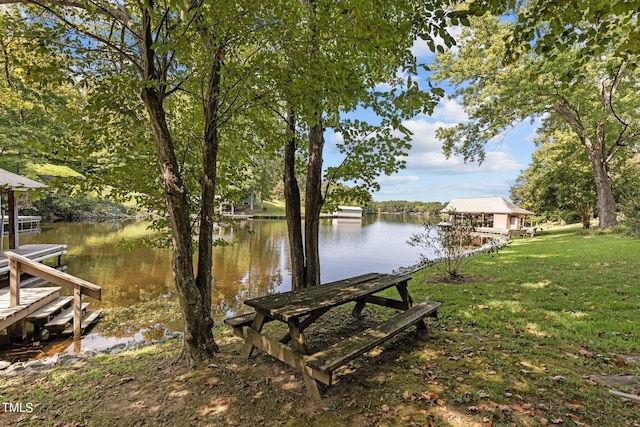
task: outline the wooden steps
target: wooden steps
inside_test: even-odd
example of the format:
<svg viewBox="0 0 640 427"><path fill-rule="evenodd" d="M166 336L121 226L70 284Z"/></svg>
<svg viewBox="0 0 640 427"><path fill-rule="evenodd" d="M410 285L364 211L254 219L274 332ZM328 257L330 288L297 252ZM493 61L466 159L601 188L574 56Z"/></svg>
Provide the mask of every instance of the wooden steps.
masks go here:
<svg viewBox="0 0 640 427"><path fill-rule="evenodd" d="M44 323L48 322L50 318L71 305L73 301L73 297L60 297L43 307L32 313L27 317L27 321L34 323L38 323L42 322Z"/></svg>
<svg viewBox="0 0 640 427"><path fill-rule="evenodd" d="M100 317L103 312L103 309L100 309L92 311L88 311L82 316L81 325L81 329L82 331L96 321ZM75 333L74 332L72 323L66 327L62 333L66 335Z"/></svg>
<svg viewBox="0 0 640 427"><path fill-rule="evenodd" d="M51 332L60 332L64 331L68 324L73 321L74 310L72 305L71 307L66 308L59 314L45 324L43 327ZM89 305L89 303L82 303L81 307L81 311L84 312Z"/></svg>
<svg viewBox="0 0 640 427"><path fill-rule="evenodd" d="M73 297L69 296L57 298L45 306L30 314L26 320L34 324L34 329L35 333L39 338L42 328L46 329L51 333L64 334L73 334ZM104 310L100 309L91 311L85 311L90 303L82 303L82 309L83 315L81 321L81 329L84 330L98 319Z"/></svg>

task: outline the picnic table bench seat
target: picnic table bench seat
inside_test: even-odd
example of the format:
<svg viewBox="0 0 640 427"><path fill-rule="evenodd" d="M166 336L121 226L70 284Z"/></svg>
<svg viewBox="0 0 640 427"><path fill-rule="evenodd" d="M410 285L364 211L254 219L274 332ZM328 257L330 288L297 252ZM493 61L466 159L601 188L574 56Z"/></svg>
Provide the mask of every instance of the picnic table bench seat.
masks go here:
<svg viewBox="0 0 640 427"><path fill-rule="evenodd" d="M255 312L250 312L238 316L224 319L224 323L231 327L236 328L242 329L243 326L250 326L255 318L256 314Z"/></svg>
<svg viewBox="0 0 640 427"><path fill-rule="evenodd" d="M346 339L312 355L304 357L306 366L310 369L309 374L315 379L328 385L332 384L334 370L372 349L416 323L419 329L424 329L424 324L420 324L424 317L434 317L442 303L433 301L427 301L416 305L391 317L385 322Z"/></svg>

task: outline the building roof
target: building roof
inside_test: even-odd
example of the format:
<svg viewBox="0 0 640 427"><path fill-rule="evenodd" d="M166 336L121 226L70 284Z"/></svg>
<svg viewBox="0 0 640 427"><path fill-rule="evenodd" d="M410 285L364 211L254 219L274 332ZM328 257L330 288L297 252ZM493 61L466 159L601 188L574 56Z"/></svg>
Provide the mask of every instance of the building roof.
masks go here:
<svg viewBox="0 0 640 427"><path fill-rule="evenodd" d="M340 210L347 210L356 211L360 211L364 210L360 207L354 206L338 206L337 208Z"/></svg>
<svg viewBox="0 0 640 427"><path fill-rule="evenodd" d="M5 170L0 168L0 191L29 189L42 188L46 187L46 185L30 179Z"/></svg>
<svg viewBox="0 0 640 427"><path fill-rule="evenodd" d="M441 212L444 213L454 210L458 213L481 214L494 214L492 213L507 214L534 215L536 213L521 208L510 201L502 197L487 197L485 198L468 198L452 199L449 203Z"/></svg>

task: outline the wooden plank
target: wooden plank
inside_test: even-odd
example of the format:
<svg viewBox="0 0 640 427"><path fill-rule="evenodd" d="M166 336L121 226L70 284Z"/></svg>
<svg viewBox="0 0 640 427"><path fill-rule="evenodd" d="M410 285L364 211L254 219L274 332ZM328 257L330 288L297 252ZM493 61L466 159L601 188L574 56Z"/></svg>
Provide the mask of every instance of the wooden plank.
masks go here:
<svg viewBox="0 0 640 427"><path fill-rule="evenodd" d="M29 275L21 276L20 287L21 289L30 288L35 288L39 287L48 283L46 280L36 277ZM8 290L9 284L9 279L0 281L0 288L6 287ZM60 266L54 268L65 272L66 266Z"/></svg>
<svg viewBox="0 0 640 427"><path fill-rule="evenodd" d="M383 277L384 275L377 273L368 273L366 274L317 286L291 291L274 294L248 300L244 303L250 306L258 306L267 310L272 308L282 306L283 303L294 304L304 299L317 297L317 295L322 295L331 292L332 288L353 285Z"/></svg>
<svg viewBox="0 0 640 427"><path fill-rule="evenodd" d="M364 302L373 304L385 307L388 307L400 310L406 310L407 308L405 302L398 300L372 295L367 295L369 296L364 297L362 301Z"/></svg>
<svg viewBox="0 0 640 427"><path fill-rule="evenodd" d="M230 326L234 327L249 326L253 321L255 317L256 313L255 312L251 312L245 314L225 319L224 318L224 323Z"/></svg>
<svg viewBox="0 0 640 427"><path fill-rule="evenodd" d="M74 335L78 337L81 333L81 325L82 313L83 309L82 304L83 297L82 296L82 288L79 286L75 286L73 293L74 300L73 307L73 321Z"/></svg>
<svg viewBox="0 0 640 427"><path fill-rule="evenodd" d="M100 317L103 312L103 309L98 309L93 311L87 311L82 318L81 326L81 331L83 331ZM72 326L68 326L61 334L72 334L74 331Z"/></svg>
<svg viewBox="0 0 640 427"><path fill-rule="evenodd" d="M246 338L246 342L294 368L302 371L305 367L302 355L297 353L288 346L262 334L249 326L246 326L242 328L243 330L243 334Z"/></svg>
<svg viewBox="0 0 640 427"><path fill-rule="evenodd" d="M26 317L35 311L45 306L54 300L59 297L59 292L61 288L57 287L48 287L44 288L39 288L22 290L21 305L13 308L9 308L9 293L7 292L0 294L0 330Z"/></svg>
<svg viewBox="0 0 640 427"><path fill-rule="evenodd" d="M9 306L13 308L20 305L20 271L18 267L18 262L15 260L9 259L10 275L10 280L9 278L10 286L10 302Z"/></svg>
<svg viewBox="0 0 640 427"><path fill-rule="evenodd" d="M23 256L10 252L5 252L5 255L11 260L17 260L20 264L20 270L28 274L42 278L52 283L66 288L73 289L77 286L82 287L82 293L95 299L101 300L101 288L94 284L66 273L40 263L31 260Z"/></svg>
<svg viewBox="0 0 640 427"><path fill-rule="evenodd" d="M41 261L45 259L63 255L66 253L67 245L57 244L25 244L16 249L12 249L11 252L24 256L30 259ZM0 251L0 274L3 274L9 271L8 264L8 258L4 254L5 251Z"/></svg>
<svg viewBox="0 0 640 427"><path fill-rule="evenodd" d="M441 306L440 302L428 301L417 305L391 318L382 324L346 339L326 349L305 358L306 365L313 370L314 378L324 382L317 374L319 373L328 374L340 366L370 350L436 311Z"/></svg>
<svg viewBox="0 0 640 427"><path fill-rule="evenodd" d="M247 305L267 311L270 317L286 322L293 318L312 313L319 309L337 306L349 301L353 301L393 286L401 282L410 280L411 276L400 276L386 275L377 279L356 283L344 283L333 286L321 286L300 291L292 291L252 300L244 301Z"/></svg>
<svg viewBox="0 0 640 427"><path fill-rule="evenodd" d="M46 306L39 309L34 312L27 317L27 321L31 322L45 319L48 320L48 318L57 312L60 311L71 303L74 297L59 297L51 303Z"/></svg>
<svg viewBox="0 0 640 427"><path fill-rule="evenodd" d="M44 327L45 329L56 330L60 330L65 328L67 324L73 320L74 312L74 307L72 306L64 310L57 316L53 319L45 324ZM89 303L82 303L81 309L85 310Z"/></svg>
<svg viewBox="0 0 640 427"><path fill-rule="evenodd" d="M258 311L251 325L251 330L255 331L260 333L264 324L266 320L265 314L259 311ZM254 348L247 335L245 335L246 339L243 348L240 353L243 358L250 358ZM245 329L249 326L243 326L242 329L244 334Z"/></svg>

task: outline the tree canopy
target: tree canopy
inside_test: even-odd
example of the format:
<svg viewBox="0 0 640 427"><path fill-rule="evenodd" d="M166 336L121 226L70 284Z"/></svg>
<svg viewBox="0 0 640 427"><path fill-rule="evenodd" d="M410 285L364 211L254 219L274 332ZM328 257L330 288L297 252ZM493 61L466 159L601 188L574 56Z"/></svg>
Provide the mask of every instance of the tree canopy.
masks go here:
<svg viewBox="0 0 640 427"><path fill-rule="evenodd" d="M542 132L550 132L560 129L570 129L575 135L575 150L583 150L589 160L597 193L597 209L601 227L616 225L616 206L609 175L612 159L630 145L634 145L636 137L640 132L640 119L637 114L638 96L634 86L637 81L637 71L620 58L603 56L595 57L581 68L581 73L568 81L563 78L575 63L575 58L581 53L579 48L557 50L553 56L542 57L534 53L507 59L508 41L513 31L513 23L489 16L472 20L472 28L463 33L459 51L437 55L434 78L451 82L456 88L453 97L459 97L470 118L469 122L452 127L439 129L438 135L443 141L444 150L447 155L460 154L467 160L484 160L484 145L525 120L540 119Z"/></svg>
<svg viewBox="0 0 640 427"><path fill-rule="evenodd" d="M263 159L292 158L293 177L302 159L306 164L305 193L305 243L311 250L306 265L313 285L319 280L316 220L329 190L321 182L353 181L356 192L375 187L376 174L395 172L403 163L398 159L408 148L408 131L401 126L402 120L433 108L440 91L421 90L414 80L400 78L398 71L415 76L418 65L410 49L417 36L434 45L438 37L449 47L453 42L446 29L450 14L444 1L425 3L410 0L385 4L355 0L338 4L318 0L282 2L220 1L162 2L58 1L0 0L0 4L19 3L3 10L4 28L15 26L17 36L30 39L60 60L49 71L43 65L32 71L66 81L79 97L67 107L64 127L71 131L57 141L56 155L77 163L88 178L82 185L97 190L108 185L111 197L122 199L131 197L158 215L157 226L169 229L173 251L172 265L184 322L183 358L190 364L205 362L218 349L212 334L211 314L213 225L216 220L216 196L233 197L245 190L239 183L257 182L273 172L257 171ZM324 131L329 126L342 133L345 163L323 175ZM365 123L344 116L360 107L377 113L379 123ZM383 82L392 89L376 90Z"/></svg>

